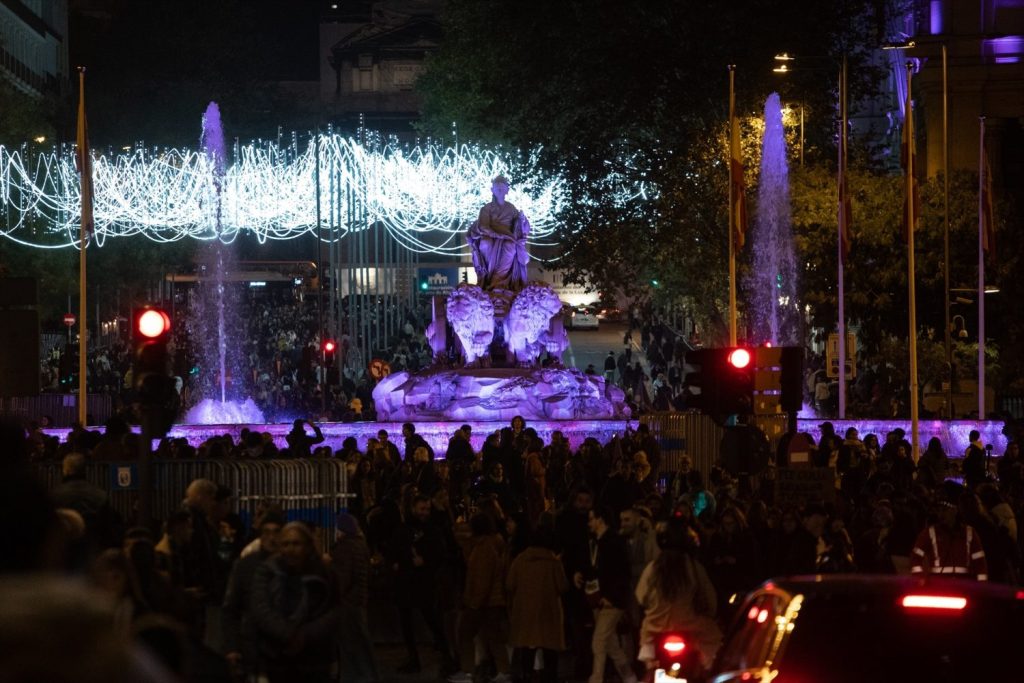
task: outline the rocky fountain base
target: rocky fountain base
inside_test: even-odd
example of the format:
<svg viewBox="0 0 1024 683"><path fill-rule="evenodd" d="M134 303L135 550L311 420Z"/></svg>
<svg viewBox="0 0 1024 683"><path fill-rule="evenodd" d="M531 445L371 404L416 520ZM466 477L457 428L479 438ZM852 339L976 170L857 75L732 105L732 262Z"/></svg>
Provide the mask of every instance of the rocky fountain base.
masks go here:
<svg viewBox="0 0 1024 683"><path fill-rule="evenodd" d="M560 368L460 368L456 369L436 369L414 374L403 372L390 375L380 382L374 390L375 404L379 420L508 420L518 415L530 420L622 419L630 417L624 394L617 386L607 384L603 376L587 375L576 369Z"/></svg>

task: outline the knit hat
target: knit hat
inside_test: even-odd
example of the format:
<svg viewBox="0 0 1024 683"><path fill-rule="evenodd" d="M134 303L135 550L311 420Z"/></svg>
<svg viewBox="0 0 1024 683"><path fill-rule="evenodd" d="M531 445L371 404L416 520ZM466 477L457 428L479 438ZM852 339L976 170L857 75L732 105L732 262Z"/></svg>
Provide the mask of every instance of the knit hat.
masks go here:
<svg viewBox="0 0 1024 683"><path fill-rule="evenodd" d="M361 533L357 519L347 512L339 512L336 518L336 529L347 536L360 536Z"/></svg>
<svg viewBox="0 0 1024 683"><path fill-rule="evenodd" d="M955 481L947 480L942 485L938 492L936 500L938 505L951 507L958 507L961 498L966 490L963 485Z"/></svg>

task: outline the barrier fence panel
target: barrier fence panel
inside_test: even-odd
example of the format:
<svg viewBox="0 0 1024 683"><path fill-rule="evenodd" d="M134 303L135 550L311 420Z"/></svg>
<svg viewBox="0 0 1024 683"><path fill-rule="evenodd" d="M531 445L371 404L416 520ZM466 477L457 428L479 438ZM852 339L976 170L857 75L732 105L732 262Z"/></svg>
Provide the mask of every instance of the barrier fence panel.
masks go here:
<svg viewBox="0 0 1024 683"><path fill-rule="evenodd" d="M188 484L197 479L208 479L232 490L232 509L250 526L264 506L277 503L284 509L290 521L299 520L313 524L319 529L324 548L329 548L334 538L336 512L348 506L347 473L344 461L331 459L261 460L153 460L153 486L151 507L154 518L162 520L181 507ZM125 520L135 519L139 495L138 462L90 462L85 469L87 480L109 492L111 505ZM61 462L35 464L36 475L44 485L51 489L61 482Z"/></svg>
<svg viewBox="0 0 1024 683"><path fill-rule="evenodd" d="M0 398L0 412L18 416L27 420L39 420L44 417L49 418L51 427L69 427L78 420L78 394L52 393L43 393L33 396ZM87 413L91 425L103 425L112 414L112 400L108 394L87 394Z"/></svg>
<svg viewBox="0 0 1024 683"><path fill-rule="evenodd" d="M722 430L709 416L694 412L674 413L656 413L639 416L640 422L648 425L651 433L659 442L662 457L661 468L662 472L673 472L678 471L682 456L687 454L691 460L692 468L700 471L707 477L712 467L718 463Z"/></svg>

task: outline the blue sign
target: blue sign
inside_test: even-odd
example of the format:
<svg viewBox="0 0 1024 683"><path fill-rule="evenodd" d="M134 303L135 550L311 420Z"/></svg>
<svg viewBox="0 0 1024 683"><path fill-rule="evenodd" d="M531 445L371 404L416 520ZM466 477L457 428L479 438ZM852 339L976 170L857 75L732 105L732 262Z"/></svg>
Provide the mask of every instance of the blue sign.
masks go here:
<svg viewBox="0 0 1024 683"><path fill-rule="evenodd" d="M138 486L138 474L136 464L116 464L111 467L111 490L137 490Z"/></svg>
<svg viewBox="0 0 1024 683"><path fill-rule="evenodd" d="M430 296L439 295L446 295L452 292L459 284L458 268L422 268L418 269L417 285L419 293Z"/></svg>

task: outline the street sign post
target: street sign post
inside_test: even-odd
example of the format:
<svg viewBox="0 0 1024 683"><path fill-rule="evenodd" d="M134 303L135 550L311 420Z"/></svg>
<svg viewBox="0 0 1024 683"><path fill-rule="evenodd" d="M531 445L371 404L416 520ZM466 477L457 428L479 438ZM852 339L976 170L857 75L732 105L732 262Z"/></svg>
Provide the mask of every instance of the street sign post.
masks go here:
<svg viewBox="0 0 1024 683"><path fill-rule="evenodd" d="M839 378L839 354L838 349L839 341L839 337L838 333L833 333L829 335L826 349L827 363L827 376L830 378ZM846 354L847 354L846 373L846 379L856 379L856 337L854 333L847 333Z"/></svg>

